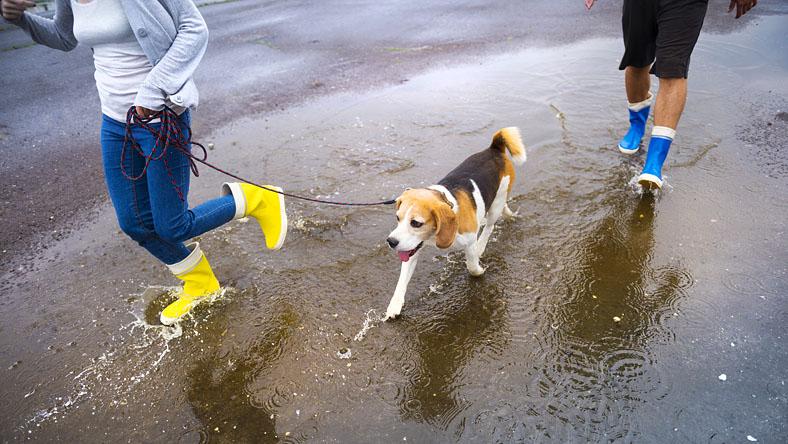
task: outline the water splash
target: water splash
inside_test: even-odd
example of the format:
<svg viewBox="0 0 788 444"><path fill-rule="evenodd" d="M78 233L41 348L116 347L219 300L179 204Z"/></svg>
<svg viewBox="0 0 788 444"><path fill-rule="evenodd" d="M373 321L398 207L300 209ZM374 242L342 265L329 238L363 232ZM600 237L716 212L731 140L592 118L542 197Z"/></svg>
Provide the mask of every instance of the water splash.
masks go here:
<svg viewBox="0 0 788 444"><path fill-rule="evenodd" d="M354 337L354 341L362 341L369 330L375 327L378 322L382 322L385 320L384 316L379 315L375 309L369 309L366 313L362 328Z"/></svg>
<svg viewBox="0 0 788 444"><path fill-rule="evenodd" d="M669 176L665 175L663 177L663 184L661 189L656 189L646 190L638 181L640 174L636 174L628 181L627 188L632 192L638 196L642 196L649 193L653 194L656 198L660 198L664 195L671 193L673 189L672 185L668 181Z"/></svg>
<svg viewBox="0 0 788 444"><path fill-rule="evenodd" d="M110 349L94 359L72 378L74 386L69 394L55 397L52 406L36 411L24 424L24 428L37 427L49 420L58 420L81 403L92 398L97 391L110 386L115 395L113 405L122 405L124 397L129 395L136 386L146 379L160 367L167 355L171 352L170 343L183 336L184 331L181 324L186 321L198 326L202 317L196 317L193 311L172 326L151 324L145 320L145 307L164 294L174 295L180 287L149 286L132 299L140 303L128 313L135 319L127 324L119 327L117 331L126 333L116 337L117 343L110 345ZM200 306L210 306L225 295L227 288L223 288L210 296Z"/></svg>

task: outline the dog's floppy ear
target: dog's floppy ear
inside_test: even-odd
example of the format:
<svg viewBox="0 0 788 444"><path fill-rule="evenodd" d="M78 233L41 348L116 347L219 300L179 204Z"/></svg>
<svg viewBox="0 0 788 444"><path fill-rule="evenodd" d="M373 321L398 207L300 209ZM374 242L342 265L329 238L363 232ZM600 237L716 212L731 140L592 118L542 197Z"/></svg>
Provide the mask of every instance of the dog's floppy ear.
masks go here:
<svg viewBox="0 0 788 444"><path fill-rule="evenodd" d="M400 196L396 198L395 202L396 206L396 210L399 210L400 206L401 206L404 195L409 191L413 189L411 188L406 188Z"/></svg>
<svg viewBox="0 0 788 444"><path fill-rule="evenodd" d="M457 216L448 204L442 204L431 211L436 224L436 246L441 249L449 248L454 242L457 235L458 225Z"/></svg>

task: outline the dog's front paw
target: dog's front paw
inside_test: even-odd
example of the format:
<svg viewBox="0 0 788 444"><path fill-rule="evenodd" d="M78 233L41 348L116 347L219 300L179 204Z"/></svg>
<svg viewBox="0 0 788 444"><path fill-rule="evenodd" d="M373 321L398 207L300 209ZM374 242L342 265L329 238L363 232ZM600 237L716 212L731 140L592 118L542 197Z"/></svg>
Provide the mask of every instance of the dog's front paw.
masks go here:
<svg viewBox="0 0 788 444"><path fill-rule="evenodd" d="M383 319L384 323L386 321L393 320L398 317L399 317L401 310L394 310L388 309L385 316Z"/></svg>
<svg viewBox="0 0 788 444"><path fill-rule="evenodd" d="M519 217L519 207L517 211L512 211L510 207L506 205L503 210L503 211L502 215L508 219L515 219Z"/></svg>
<svg viewBox="0 0 788 444"><path fill-rule="evenodd" d="M486 270L486 267L483 267L477 264L477 265L472 267L468 267L469 274L471 274L471 276L478 277L483 275Z"/></svg>
<svg viewBox="0 0 788 444"><path fill-rule="evenodd" d="M392 300L389 305L386 311L386 314L383 320L387 321L391 319L394 319L400 315L402 307L404 304L404 300L402 301Z"/></svg>

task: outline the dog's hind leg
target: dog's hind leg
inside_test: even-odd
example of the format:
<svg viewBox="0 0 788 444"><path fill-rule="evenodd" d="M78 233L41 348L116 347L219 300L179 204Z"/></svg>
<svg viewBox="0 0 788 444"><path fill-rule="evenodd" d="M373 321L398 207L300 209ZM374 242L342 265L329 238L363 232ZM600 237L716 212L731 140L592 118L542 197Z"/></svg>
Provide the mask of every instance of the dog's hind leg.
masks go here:
<svg viewBox="0 0 788 444"><path fill-rule="evenodd" d="M507 207L506 202L508 194L509 176L505 176L501 181L495 198L487 214L487 221L477 242L477 253L480 258L483 255L490 237L495 226L495 224L504 212Z"/></svg>
<svg viewBox="0 0 788 444"><path fill-rule="evenodd" d="M507 203L504 207L503 212L503 216L507 218L508 219L516 218L518 216L518 212L513 212Z"/></svg>
<svg viewBox="0 0 788 444"><path fill-rule="evenodd" d="M404 297L406 293L408 284L414 272L418 259L418 254L416 254L407 262L402 263L401 271L397 286L388 306L384 320L392 319L399 315L404 304Z"/></svg>
<svg viewBox="0 0 788 444"><path fill-rule="evenodd" d="M484 253L486 249L487 244L492 233L496 222L500 215L500 214L496 215L490 215L495 217L488 217L488 222L485 226L475 246L478 257L481 257Z"/></svg>

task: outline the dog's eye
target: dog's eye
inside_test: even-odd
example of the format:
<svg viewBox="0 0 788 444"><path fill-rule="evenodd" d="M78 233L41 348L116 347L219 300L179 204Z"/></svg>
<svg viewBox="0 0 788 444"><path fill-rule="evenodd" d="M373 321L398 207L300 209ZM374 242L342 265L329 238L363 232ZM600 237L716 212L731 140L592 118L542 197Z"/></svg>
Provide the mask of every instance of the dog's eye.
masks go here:
<svg viewBox="0 0 788 444"><path fill-rule="evenodd" d="M423 223L416 220L412 220L410 224L411 226L415 228L419 228L419 227L423 226Z"/></svg>
<svg viewBox="0 0 788 444"><path fill-rule="evenodd" d="M400 222L400 218L397 214L396 218L397 222Z"/></svg>

